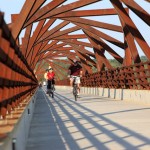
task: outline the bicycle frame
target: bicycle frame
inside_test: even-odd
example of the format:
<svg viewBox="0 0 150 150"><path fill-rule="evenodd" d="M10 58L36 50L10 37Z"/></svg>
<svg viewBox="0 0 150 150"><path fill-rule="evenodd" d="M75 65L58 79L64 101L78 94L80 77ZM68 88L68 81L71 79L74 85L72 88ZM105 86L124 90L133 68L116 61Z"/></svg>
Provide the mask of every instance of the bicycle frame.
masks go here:
<svg viewBox="0 0 150 150"><path fill-rule="evenodd" d="M46 89L48 90L49 97L50 95L53 99L54 97L54 84L52 84L52 80L50 80L51 84L51 85L50 89Z"/></svg>
<svg viewBox="0 0 150 150"><path fill-rule="evenodd" d="M73 93L75 100L76 102L77 100L78 88L77 86L76 79L78 76L71 76L73 79Z"/></svg>

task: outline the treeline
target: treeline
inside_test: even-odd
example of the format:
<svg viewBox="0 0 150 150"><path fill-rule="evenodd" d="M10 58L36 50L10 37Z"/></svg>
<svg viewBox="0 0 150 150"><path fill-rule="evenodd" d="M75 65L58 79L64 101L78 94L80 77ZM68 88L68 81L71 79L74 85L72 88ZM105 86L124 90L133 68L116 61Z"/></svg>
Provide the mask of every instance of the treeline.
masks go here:
<svg viewBox="0 0 150 150"><path fill-rule="evenodd" d="M120 67L123 65L121 64L116 60L114 59L109 59L109 61L113 68L114 67L115 68ZM67 69L69 66L69 64L67 64L57 61L52 62L62 67ZM140 57L142 62L144 62L148 60L145 56L142 56ZM94 67L92 67L93 72L97 72L97 69ZM46 62L44 68L47 68L48 64ZM67 73L65 72L62 73L66 74L67 77ZM63 71L63 70L62 69L62 71Z"/></svg>

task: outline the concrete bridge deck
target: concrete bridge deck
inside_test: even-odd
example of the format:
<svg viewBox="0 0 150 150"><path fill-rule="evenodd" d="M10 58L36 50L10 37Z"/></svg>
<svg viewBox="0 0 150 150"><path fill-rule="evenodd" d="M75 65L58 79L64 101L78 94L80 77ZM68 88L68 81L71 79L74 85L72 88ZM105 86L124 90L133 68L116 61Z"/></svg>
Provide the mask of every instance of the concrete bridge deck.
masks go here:
<svg viewBox="0 0 150 150"><path fill-rule="evenodd" d="M33 118L31 124L29 136L27 144L26 150L150 150L150 106L144 105L139 105L132 102L128 102L119 100L115 100L108 98L97 96L86 95L82 95L77 102L73 100L72 92L68 91L56 91L54 100L46 95L42 89L38 91L38 93Z"/></svg>

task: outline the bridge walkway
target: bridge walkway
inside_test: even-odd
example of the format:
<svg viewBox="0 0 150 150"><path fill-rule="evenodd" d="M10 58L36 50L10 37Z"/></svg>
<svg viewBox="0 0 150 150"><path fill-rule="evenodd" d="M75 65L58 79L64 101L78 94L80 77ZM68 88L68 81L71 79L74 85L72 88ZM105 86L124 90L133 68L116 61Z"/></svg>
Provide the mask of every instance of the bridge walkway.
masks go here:
<svg viewBox="0 0 150 150"><path fill-rule="evenodd" d="M38 94L32 121L28 140L26 150L150 150L150 116L150 106L136 104L132 102L129 102L102 97L89 95L81 95L78 101L74 101L71 91L56 91L55 96L53 99L47 95L43 89L38 91Z"/></svg>

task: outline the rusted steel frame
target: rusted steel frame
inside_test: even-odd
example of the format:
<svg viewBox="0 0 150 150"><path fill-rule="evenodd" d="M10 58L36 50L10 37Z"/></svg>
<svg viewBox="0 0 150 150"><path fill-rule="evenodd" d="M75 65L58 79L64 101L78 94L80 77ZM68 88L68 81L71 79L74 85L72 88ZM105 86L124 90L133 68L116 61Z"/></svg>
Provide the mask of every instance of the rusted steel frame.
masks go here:
<svg viewBox="0 0 150 150"><path fill-rule="evenodd" d="M38 74L41 69L44 68L45 63L38 63L37 68L34 70L36 75L37 74ZM45 69L45 71L46 71L46 70Z"/></svg>
<svg viewBox="0 0 150 150"><path fill-rule="evenodd" d="M55 51L68 51L73 50L72 47L61 47L59 48L53 50Z"/></svg>
<svg viewBox="0 0 150 150"><path fill-rule="evenodd" d="M35 42L37 38L37 37L42 29L43 26L46 20L42 20L44 21L40 21L37 26L34 32L32 37L31 37L29 41L29 45L27 49L27 52L25 56L27 59L29 55L31 51L31 49L32 49ZM29 26L30 26L30 25L29 24ZM24 44L24 43L23 42L23 44Z"/></svg>
<svg viewBox="0 0 150 150"><path fill-rule="evenodd" d="M50 51L44 55L41 56L38 61L40 61L48 58L57 57L66 56L64 55L60 55L62 56L58 55L63 52L55 53L52 52L54 51Z"/></svg>
<svg viewBox="0 0 150 150"><path fill-rule="evenodd" d="M97 21L86 19L77 17L75 18L63 18L63 20L66 20L71 22L74 23L74 22L79 23L86 25L87 25L100 28L106 29L118 32L121 32L122 34L122 27L117 25L110 24Z"/></svg>
<svg viewBox="0 0 150 150"><path fill-rule="evenodd" d="M69 80L70 79L62 79L64 80L59 80L55 82L57 85L62 85L62 86L66 85L66 86L70 85Z"/></svg>
<svg viewBox="0 0 150 150"><path fill-rule="evenodd" d="M60 14L53 16L51 17L58 18L64 18L69 17L67 18L76 17L84 17L88 16L86 17L91 16L98 16L113 15L117 15L117 14L116 10L112 8L113 9L102 9L88 10L79 10L71 11Z"/></svg>
<svg viewBox="0 0 150 150"><path fill-rule="evenodd" d="M86 35L82 34L79 34L75 35L63 35L52 39L57 40L70 39L83 39L87 38Z"/></svg>
<svg viewBox="0 0 150 150"><path fill-rule="evenodd" d="M44 35L47 31L56 20L57 19L51 19L45 24L44 25L42 28L42 29L38 35L36 41L38 41L43 35L43 33ZM36 43L37 42L33 43L36 44Z"/></svg>
<svg viewBox="0 0 150 150"><path fill-rule="evenodd" d="M102 69L103 62L107 68L112 68L112 67L107 59L104 54L104 50L105 51L101 46L102 45L97 44L99 43L97 42L88 35L87 36L88 38L93 47L94 53L95 53L96 61L97 71L101 71Z"/></svg>
<svg viewBox="0 0 150 150"><path fill-rule="evenodd" d="M38 62L45 59L50 58L50 55L52 58L52 51L46 54L42 53L44 54L39 55L39 57Z"/></svg>
<svg viewBox="0 0 150 150"><path fill-rule="evenodd" d="M108 45L99 38L99 37L92 33L88 31L83 29L83 31L87 36L88 37L93 38L91 39L95 40L96 43L100 45L111 55L119 62L122 63L123 62L123 58L118 54Z"/></svg>
<svg viewBox="0 0 150 150"><path fill-rule="evenodd" d="M76 55L67 55L67 58L70 64L73 64L73 60L76 59Z"/></svg>
<svg viewBox="0 0 150 150"><path fill-rule="evenodd" d="M74 49L76 53L76 54L80 59L82 66L83 64L83 68L84 68L90 73L92 73L91 67L88 65L88 61L90 61L90 62L95 64L96 63L91 60L93 59L91 59L86 55L83 56L82 52L79 52L79 48L80 50L81 48L75 45L71 44L70 44Z"/></svg>
<svg viewBox="0 0 150 150"><path fill-rule="evenodd" d="M59 82L61 79L60 74L61 76L61 73L57 73L55 79L56 77L55 84L57 79ZM58 69L54 67L54 69L53 67L54 72L60 71L61 70L56 70Z"/></svg>
<svg viewBox="0 0 150 150"><path fill-rule="evenodd" d="M53 59L55 63L56 62L60 62L60 63L69 65L71 63L69 61L65 60Z"/></svg>
<svg viewBox="0 0 150 150"><path fill-rule="evenodd" d="M76 38L76 41L75 38L72 42L72 40L68 41L68 43L79 45L80 45L92 48L92 45L90 43L79 41L78 42ZM63 39L60 41L65 41L66 39L63 40Z"/></svg>
<svg viewBox="0 0 150 150"><path fill-rule="evenodd" d="M14 91L12 88L13 88L13 86L17 85L16 82L20 83L22 86L23 84L23 81L27 80L25 81L28 81L28 78L24 78L21 74L18 73L13 71L10 67L6 66L4 66L4 70L3 70L5 74L5 77L2 79L4 80L3 85L2 95L1 100L4 102L15 98L19 93ZM4 109L3 107L3 110L2 115L4 119L6 115L7 108ZM9 61L10 62L8 58L7 60L6 65L8 65ZM15 79L14 76L14 72L15 74ZM12 74L12 78L11 80L11 76ZM25 85L26 83L24 82L24 83ZM10 105L9 108L11 107ZM15 69L14 67L13 69Z"/></svg>
<svg viewBox="0 0 150 150"><path fill-rule="evenodd" d="M51 36L50 36L46 39L44 40L49 40L63 35L76 31L82 29L80 27L76 26L62 31L57 32Z"/></svg>
<svg viewBox="0 0 150 150"><path fill-rule="evenodd" d="M150 82L148 78L150 78L150 74L149 76L150 71L148 67L148 66L150 63L145 64L144 62L143 64L139 65L141 64L136 64L135 66L136 70L135 71L137 74L137 78L139 82L140 87L146 89L144 88L149 89L150 87Z"/></svg>
<svg viewBox="0 0 150 150"><path fill-rule="evenodd" d="M27 25L34 23L32 22L37 22L39 19L40 18L43 16L44 16L50 12L54 9L56 9L56 7L60 5L67 0L56 0L58 1L54 0L50 2L45 6L40 9L35 13L34 14L31 18L28 19L25 25L25 26L29 26ZM44 19L51 18L49 17L45 17Z"/></svg>
<svg viewBox="0 0 150 150"><path fill-rule="evenodd" d="M42 55L37 55L34 60L33 67L34 69L36 66L36 65L40 60L40 58L44 56L44 53L40 54Z"/></svg>
<svg viewBox="0 0 150 150"><path fill-rule="evenodd" d="M126 68L126 80L127 82L126 86L127 86L131 89L136 89L136 85L135 87L136 83L136 79L134 75L134 69L133 71L134 67L132 66L128 66L130 67Z"/></svg>
<svg viewBox="0 0 150 150"><path fill-rule="evenodd" d="M10 33L10 32L5 23L1 15L0 17L0 31L2 31L0 37L0 47L1 45L0 51L1 55L0 56L0 64L3 69L3 73L0 75L3 79L3 83L1 85L2 89L1 90L2 94L3 94L0 100L3 101L3 107L0 107L3 109L1 109L3 117L5 118L7 110L8 109L9 114L10 112L11 108L11 104L13 109L14 105L16 105L17 106L20 101L25 94L26 94L24 89L25 89L31 90L31 84L33 85L35 84L36 86L36 81L34 76L22 54L16 45L14 40Z"/></svg>
<svg viewBox="0 0 150 150"><path fill-rule="evenodd" d="M128 76L128 77L125 78L128 80L128 83L129 81L128 86L130 86L131 88L140 89L149 89L150 85L150 81L147 79L150 78L150 75L145 73L148 71L149 73L150 69L150 68L147 68L144 66L150 64L150 62L146 62L144 63L140 63L130 66L130 68L133 68L129 73L132 74L133 78L134 76L134 79ZM128 74L128 72L126 73Z"/></svg>
<svg viewBox="0 0 150 150"><path fill-rule="evenodd" d="M37 52L41 46L42 43L39 44L32 48L30 53L27 59L29 65L31 66L31 62L33 61L33 57L34 53L38 53Z"/></svg>
<svg viewBox="0 0 150 150"><path fill-rule="evenodd" d="M59 45L54 47L54 48L51 48L44 51L42 53L47 53L47 55L49 55L49 51L51 53L55 52L55 53L62 53L62 52L65 52L66 50L65 47L63 47L65 44L59 44ZM59 48L64 48L63 50L59 51ZM69 48L69 50L71 49ZM47 52L48 52L48 53ZM40 54L41 55L41 54Z"/></svg>
<svg viewBox="0 0 150 150"><path fill-rule="evenodd" d="M90 53L85 52L88 50L85 50L84 46L79 46L79 47L75 45L73 47L75 48L76 46L76 50L78 50L80 54L84 57L85 57L86 61L90 63L95 67L96 67L96 65L95 61L94 61L89 57L92 56L88 54ZM93 53L92 53L93 55L95 54ZM94 56L93 58L95 58Z"/></svg>
<svg viewBox="0 0 150 150"><path fill-rule="evenodd" d="M122 19L120 18L124 33L125 37L125 41L128 46L127 46L129 49L132 55L132 57L126 57L126 61L129 62L131 62L130 59L133 59L134 63L140 63L141 62L140 57L137 50L134 40L133 36L132 35L128 29L126 25Z"/></svg>
<svg viewBox="0 0 150 150"><path fill-rule="evenodd" d="M67 21L63 21L63 22L53 28L49 31L45 32L41 37L36 43L38 43L56 34L60 32L60 29L69 24L69 22Z"/></svg>
<svg viewBox="0 0 150 150"><path fill-rule="evenodd" d="M2 61L6 63L5 64L9 67L12 68L16 71L22 73L20 74L27 76L25 77L30 78L32 77L28 75L27 72L29 70L26 70L26 71L22 69L20 66L24 66L24 69L26 68L25 65L23 65L22 61L20 59L14 50L13 48L11 52L10 49L12 48L10 48L8 43L4 38L3 41L4 43L2 44L2 41L1 43L1 47L1 48L5 50L5 53L4 51L2 52L1 50L2 57L3 55ZM3 47L2 46L4 46L4 45L5 42L5 46L5 47Z"/></svg>
<svg viewBox="0 0 150 150"><path fill-rule="evenodd" d="M53 62L54 63L50 62L48 63L50 64L54 67L60 70L61 70L65 71L61 73L63 73L68 71L68 69L64 68L61 66ZM65 75L65 74L64 73L64 75Z"/></svg>
<svg viewBox="0 0 150 150"><path fill-rule="evenodd" d="M61 70L62 70L67 73L68 71L68 69L64 68L61 66L55 63L53 63L53 66L56 66L57 69L57 67ZM50 65L52 63L51 61Z"/></svg>
<svg viewBox="0 0 150 150"><path fill-rule="evenodd" d="M92 73L92 71L91 66L89 66L85 58L82 54L83 53L81 53L77 50L75 50L76 53L79 58L82 65L83 69L87 70L88 73Z"/></svg>
<svg viewBox="0 0 150 150"><path fill-rule="evenodd" d="M84 1L78 1L65 5L64 5L53 10L48 13L40 18L40 20L45 18L49 18L56 15L66 12L68 12L68 11L76 9L90 4L100 1L101 0L88 0Z"/></svg>
<svg viewBox="0 0 150 150"><path fill-rule="evenodd" d="M79 46L79 43L80 45L79 41L78 41L74 39L70 40L72 39L68 39L66 40L60 40L65 43L67 44L65 45L73 44L77 46ZM91 52L82 47L82 49L79 48L82 52L90 56L95 58L94 53ZM84 46L85 44L81 45L80 46ZM65 35L64 34L64 36L65 36ZM86 36L86 38L87 38L87 37ZM88 46L88 45L87 44L87 46Z"/></svg>
<svg viewBox="0 0 150 150"><path fill-rule="evenodd" d="M114 7L118 13L118 14L122 19L122 21L124 21L126 25L126 26L131 33L134 37L137 42L145 54L148 58L149 60L150 58L150 54L149 52L150 48L139 31L138 30L133 22L130 18L126 11L124 9L122 5L119 1L110 0Z"/></svg>
<svg viewBox="0 0 150 150"><path fill-rule="evenodd" d="M63 78L67 75L63 74L65 73L63 72L57 67L53 66L54 71L58 73L56 74L59 75L59 79L61 74L62 78Z"/></svg>
<svg viewBox="0 0 150 150"><path fill-rule="evenodd" d="M34 5L30 13L29 14L27 21L27 23L29 19L30 21L30 19L40 8L46 1L47 0L37 0Z"/></svg>
<svg viewBox="0 0 150 150"><path fill-rule="evenodd" d="M42 43L41 43L37 45L36 45L33 50L32 53L31 59L29 65L30 63L31 68L34 70L33 66L35 58L37 54L41 48L42 47Z"/></svg>
<svg viewBox="0 0 150 150"><path fill-rule="evenodd" d="M66 45L65 43L60 43L62 44L56 44L52 46L49 48L44 47L46 48L44 51L44 52L51 51L53 50L53 52L55 48L56 49L62 47ZM59 41L58 40L58 42L59 42Z"/></svg>
<svg viewBox="0 0 150 150"><path fill-rule="evenodd" d="M79 51L82 53L85 53L84 48L85 47L81 47L76 44L71 43L73 44L67 42L70 41L70 40L67 41L67 40L63 43L65 43L71 46L74 50ZM87 59L88 61L94 65L95 65L95 63L90 57L85 54L83 54L85 55L81 57L85 57L82 59ZM74 41L74 40L73 39L73 41ZM80 53L80 55L81 55L81 54Z"/></svg>
<svg viewBox="0 0 150 150"><path fill-rule="evenodd" d="M85 25L78 23L73 23L75 24L83 29L88 31L96 35L101 38L102 38L115 45L123 49L124 49L124 44L118 40L100 31L95 29L95 28L88 26L90 25Z"/></svg>
<svg viewBox="0 0 150 150"><path fill-rule="evenodd" d="M31 11L36 1L37 0L31 0L33 1L27 0L26 0L23 7L22 8L21 12L20 13L15 21L15 22L12 23L12 27L11 28L13 37L15 38L13 39L17 39L21 31L22 30L25 23L29 15L29 14Z"/></svg>
<svg viewBox="0 0 150 150"><path fill-rule="evenodd" d="M128 66L132 65L132 61L131 50L130 50L126 41L126 39L124 43L125 43L125 54L123 64L123 66Z"/></svg>
<svg viewBox="0 0 150 150"><path fill-rule="evenodd" d="M42 49L43 48L42 45L45 46L46 46L47 42L46 42L43 44L42 42L33 47L32 51L29 56L28 59L29 62L30 60L30 65L32 69L34 69L36 65L38 59L35 58L39 55L38 54Z"/></svg>
<svg viewBox="0 0 150 150"><path fill-rule="evenodd" d="M32 25L31 25L27 27L25 33L25 35L22 39L22 41L21 50L24 56L26 57L27 53L28 46L29 44L30 36L32 29Z"/></svg>
<svg viewBox="0 0 150 150"><path fill-rule="evenodd" d="M35 73L36 76L43 76L43 75L46 71L46 70L42 68L41 67L39 71L38 69Z"/></svg>
<svg viewBox="0 0 150 150"><path fill-rule="evenodd" d="M146 70L144 66L144 64L139 64L141 65L136 64L138 65L135 65L134 70L135 68L134 72L136 73L134 73L136 78L137 86L137 87L141 88L145 89L143 88L148 88L149 85L148 82L146 74Z"/></svg>
<svg viewBox="0 0 150 150"><path fill-rule="evenodd" d="M149 20L150 16L142 7L140 7L135 1L131 0L133 1L129 0L131 1L121 0L127 7L128 5L128 9L129 8L137 15L148 25L150 26L150 18Z"/></svg>
<svg viewBox="0 0 150 150"><path fill-rule="evenodd" d="M48 42L50 41L46 40L48 41L42 42L45 43L41 49L38 53L37 55L41 55L43 53L47 52L47 48L48 50L49 48L55 46L53 45L57 45L58 41L56 40L52 41L49 45Z"/></svg>

